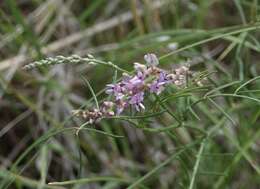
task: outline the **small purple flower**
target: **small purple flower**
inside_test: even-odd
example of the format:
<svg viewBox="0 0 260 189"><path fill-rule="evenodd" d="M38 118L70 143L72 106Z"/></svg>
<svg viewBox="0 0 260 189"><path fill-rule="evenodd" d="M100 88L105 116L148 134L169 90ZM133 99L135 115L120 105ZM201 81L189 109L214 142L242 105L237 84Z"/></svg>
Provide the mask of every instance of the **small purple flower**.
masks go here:
<svg viewBox="0 0 260 189"><path fill-rule="evenodd" d="M159 78L152 83L149 88L150 88L150 92L156 93L157 95L161 93L164 89L165 84L169 83L169 80L167 79L167 75L166 73L162 71L159 75Z"/></svg>
<svg viewBox="0 0 260 189"><path fill-rule="evenodd" d="M156 55L152 53L149 53L145 55L144 58L147 64L147 66L151 67L156 66L159 64L159 61Z"/></svg>
<svg viewBox="0 0 260 189"><path fill-rule="evenodd" d="M164 90L164 87L161 85L162 84L157 81L155 81L150 85L149 90L150 88L150 92L155 93L158 95L159 94Z"/></svg>
<svg viewBox="0 0 260 189"><path fill-rule="evenodd" d="M126 88L130 89L131 90L135 88L136 88L140 87L143 83L143 80L138 77L139 76L134 76L133 78L129 80L130 81L126 84Z"/></svg>
<svg viewBox="0 0 260 189"><path fill-rule="evenodd" d="M168 84L168 80L167 75L164 71L161 71L159 75L159 77L158 82L166 84L167 82Z"/></svg>
<svg viewBox="0 0 260 189"><path fill-rule="evenodd" d="M122 99L124 96L124 94L123 94L125 90L125 88L120 84L122 83L117 83L119 84L108 84L107 87L106 93L109 94L111 94L115 96L116 100Z"/></svg>
<svg viewBox="0 0 260 189"><path fill-rule="evenodd" d="M138 72L135 76L127 80L122 81L123 84L125 89L126 89L125 92L131 95L132 94L136 93L139 90L143 87L144 83L145 76L141 73L143 72Z"/></svg>
<svg viewBox="0 0 260 189"><path fill-rule="evenodd" d="M106 87L107 87L106 92L108 94L112 94L121 92L121 88L119 84L107 84Z"/></svg>
<svg viewBox="0 0 260 189"><path fill-rule="evenodd" d="M138 71L136 75L140 80L144 80L146 77L146 73L144 72Z"/></svg>
<svg viewBox="0 0 260 189"><path fill-rule="evenodd" d="M140 92L138 93L137 93L130 98L129 103L129 104L134 105L137 111L140 111L140 107L143 109L145 109L144 105L142 103L144 99L144 92Z"/></svg>

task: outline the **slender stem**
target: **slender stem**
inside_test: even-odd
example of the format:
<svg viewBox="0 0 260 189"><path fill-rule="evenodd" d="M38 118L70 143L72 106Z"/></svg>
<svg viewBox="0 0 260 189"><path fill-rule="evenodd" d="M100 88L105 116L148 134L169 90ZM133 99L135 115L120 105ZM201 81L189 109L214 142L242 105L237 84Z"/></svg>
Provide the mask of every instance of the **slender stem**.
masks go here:
<svg viewBox="0 0 260 189"><path fill-rule="evenodd" d="M206 142L206 137L202 142L198 153L197 156L196 162L193 170L191 181L189 187L189 189L193 189L195 181L195 178L197 174L199 166L201 159L202 156L201 156L205 146Z"/></svg>

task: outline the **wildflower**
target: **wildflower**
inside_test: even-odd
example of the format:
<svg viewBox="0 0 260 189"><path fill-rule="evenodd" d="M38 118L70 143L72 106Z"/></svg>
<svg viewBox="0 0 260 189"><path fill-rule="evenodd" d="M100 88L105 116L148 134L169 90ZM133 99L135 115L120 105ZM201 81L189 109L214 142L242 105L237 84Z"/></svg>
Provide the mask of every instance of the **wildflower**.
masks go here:
<svg viewBox="0 0 260 189"><path fill-rule="evenodd" d="M149 53L145 55L144 58L146 62L149 67L157 66L159 63L159 61L156 55L152 53Z"/></svg>
<svg viewBox="0 0 260 189"><path fill-rule="evenodd" d="M166 73L165 72L162 72L159 74L159 78L157 80L153 81L153 82L150 86L150 92L156 93L157 95L161 93L164 89L166 84L170 82L169 81Z"/></svg>
<svg viewBox="0 0 260 189"><path fill-rule="evenodd" d="M159 94L162 92L163 88L160 83L159 83L156 81L154 81L150 86L150 92L155 93L158 95Z"/></svg>
<svg viewBox="0 0 260 189"><path fill-rule="evenodd" d="M187 74L187 73L189 69L188 67L184 66L181 67L176 69L175 70L176 74L179 75L183 75Z"/></svg>
<svg viewBox="0 0 260 189"><path fill-rule="evenodd" d="M104 107L110 108L113 107L114 103L111 101L104 101L103 103Z"/></svg>
<svg viewBox="0 0 260 189"><path fill-rule="evenodd" d="M103 113L98 109L94 108L93 110L85 110L87 111L81 110L76 110L72 111L73 114L79 117L82 117L87 120L87 122L91 124L94 123L95 123L101 120L103 116Z"/></svg>
<svg viewBox="0 0 260 189"><path fill-rule="evenodd" d="M173 51L177 49L178 47L178 43L174 42L173 43L169 43L167 46L169 49Z"/></svg>
<svg viewBox="0 0 260 189"><path fill-rule="evenodd" d="M115 106L114 102L110 101L104 101L101 107L100 106L100 111L101 111L103 115L105 115L109 117L114 115L115 114L113 110L114 104Z"/></svg>
<svg viewBox="0 0 260 189"><path fill-rule="evenodd" d="M161 71L159 77L158 82L165 84L168 83L168 80L166 72L162 71L162 73Z"/></svg>
<svg viewBox="0 0 260 189"><path fill-rule="evenodd" d="M157 67L159 61L155 54L150 53L145 55L144 58L147 64L148 65L144 65L139 63L134 63L134 68L135 72L132 76L123 72L122 80L114 84L108 84L106 89L106 93L112 96L113 100L111 101L104 101L100 107L100 109L96 109L76 112L76 114L81 116L89 121L89 123L94 123L98 121L104 117L108 117L121 114L127 107L132 106L138 111L145 109L144 102L144 97L146 92L154 93L158 95L164 91L166 86L170 84L173 84L179 87L185 84L186 80L186 76L189 72L189 68L185 66L176 69L170 73L164 70Z"/></svg>
<svg viewBox="0 0 260 189"><path fill-rule="evenodd" d="M131 78L131 76L129 74L125 73L123 73L122 76L122 81L125 82L129 81Z"/></svg>
<svg viewBox="0 0 260 189"><path fill-rule="evenodd" d="M132 93L142 87L144 83L144 78L142 77L135 76L128 81L129 82L124 82L124 86L125 85L124 87L128 90L128 92Z"/></svg>
<svg viewBox="0 0 260 189"><path fill-rule="evenodd" d="M147 69L148 68L144 65L139 63L134 63L134 69L137 71L145 72Z"/></svg>
<svg viewBox="0 0 260 189"><path fill-rule="evenodd" d="M185 66L182 66L182 67L175 69L175 78L174 83L176 86L180 86L185 85L186 81L186 77L189 72L189 67Z"/></svg>
<svg viewBox="0 0 260 189"><path fill-rule="evenodd" d="M107 87L106 93L109 94L111 94L115 96L116 100L122 99L124 96L123 91L124 93L124 89L125 90L123 86L121 86L121 83L117 83L119 84L108 84Z"/></svg>
<svg viewBox="0 0 260 189"><path fill-rule="evenodd" d="M156 41L160 42L164 42L170 40L171 37L167 35L162 35L164 36L160 36L156 38Z"/></svg>
<svg viewBox="0 0 260 189"><path fill-rule="evenodd" d="M167 76L168 80L171 80L173 82L177 80L178 78L179 77L175 74L168 74Z"/></svg>
<svg viewBox="0 0 260 189"><path fill-rule="evenodd" d="M128 103L128 102L123 100L120 100L116 101L116 114L119 115L123 112L126 107L127 109Z"/></svg>
<svg viewBox="0 0 260 189"><path fill-rule="evenodd" d="M135 105L134 106L138 112L139 110L140 112L140 108L145 109L144 105L142 103L144 99L144 92L139 92L132 96L129 102L131 105Z"/></svg>

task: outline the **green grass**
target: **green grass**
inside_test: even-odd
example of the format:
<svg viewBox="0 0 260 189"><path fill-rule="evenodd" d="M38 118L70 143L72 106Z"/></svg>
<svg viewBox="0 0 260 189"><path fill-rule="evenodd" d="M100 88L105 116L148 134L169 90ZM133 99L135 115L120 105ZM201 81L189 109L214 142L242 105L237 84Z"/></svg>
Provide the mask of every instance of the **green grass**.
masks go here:
<svg viewBox="0 0 260 189"><path fill-rule="evenodd" d="M248 188L257 189L260 185L259 143L260 131L260 66L259 62L260 42L260 5L257 0L235 0L231 1L217 0L209 1L205 0L197 1L164 0L160 8L154 9L151 1L146 0L138 1L91 1L17 1L11 0L0 4L0 164L0 189L15 188L102 188L106 189L119 188L190 188ZM144 63L143 55L152 51L160 57L160 67L168 70L188 62L195 74L192 81L202 81L203 87L190 82L185 89L170 87L160 96L148 96L145 102L146 110L140 113L130 110L121 115L103 119L99 123L92 125L70 113L73 109L96 108L107 97L104 92L106 84L120 81L122 72L133 73L133 62ZM67 43L67 37L81 31L90 32L90 37L81 37L73 43ZM125 23L119 15L123 13L136 15ZM57 50L47 49L58 40L61 47ZM96 24L101 22L104 29L100 32L95 31ZM171 50L168 46L172 43L177 43L179 48ZM110 29L112 16L118 23ZM21 68L32 62L36 64L25 67L34 69L25 70ZM140 9L144 11L142 15L137 14Z"/></svg>

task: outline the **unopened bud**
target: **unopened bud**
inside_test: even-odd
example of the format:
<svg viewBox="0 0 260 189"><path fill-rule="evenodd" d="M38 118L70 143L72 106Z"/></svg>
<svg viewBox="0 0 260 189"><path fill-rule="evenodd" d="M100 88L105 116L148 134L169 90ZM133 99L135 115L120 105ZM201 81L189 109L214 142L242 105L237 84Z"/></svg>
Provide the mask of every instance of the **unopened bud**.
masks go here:
<svg viewBox="0 0 260 189"><path fill-rule="evenodd" d="M144 58L148 66L153 67L153 66L157 66L159 63L159 61L156 55L152 53L149 53L145 55Z"/></svg>

